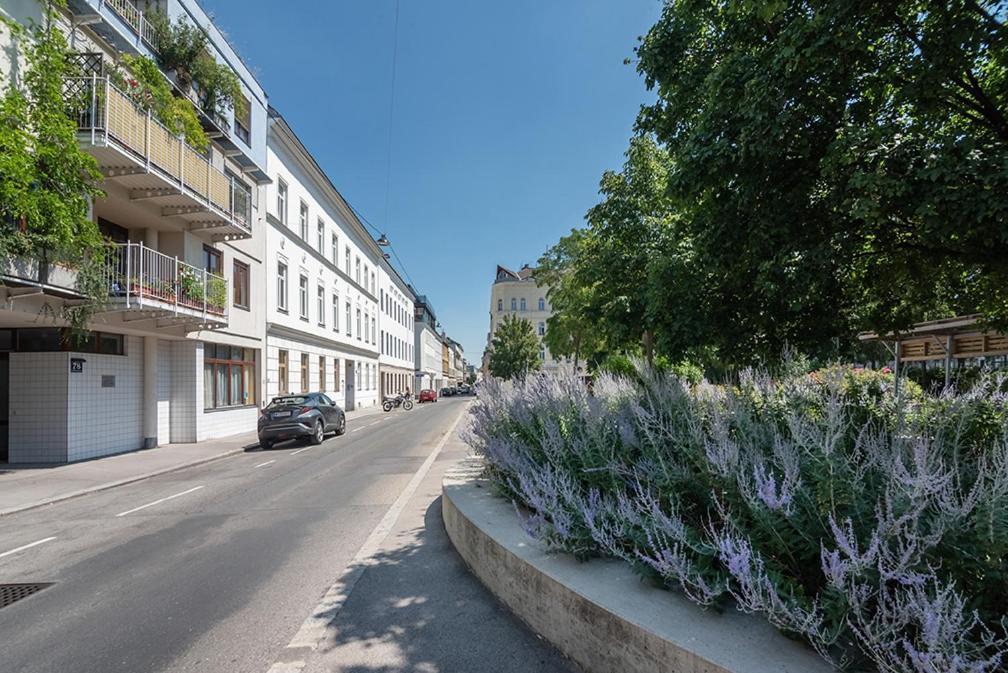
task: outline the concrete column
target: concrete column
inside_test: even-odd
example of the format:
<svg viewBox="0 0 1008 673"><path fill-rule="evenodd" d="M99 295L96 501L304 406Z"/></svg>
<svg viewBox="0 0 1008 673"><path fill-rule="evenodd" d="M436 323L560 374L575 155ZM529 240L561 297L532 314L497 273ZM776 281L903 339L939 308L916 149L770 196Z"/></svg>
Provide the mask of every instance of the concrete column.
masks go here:
<svg viewBox="0 0 1008 673"><path fill-rule="evenodd" d="M157 229L151 228L144 229L144 245L148 248L155 250L159 250L159 233Z"/></svg>
<svg viewBox="0 0 1008 673"><path fill-rule="evenodd" d="M158 435L157 363L158 347L158 340L156 336L144 336L144 367L143 390L143 448L152 448L158 445Z"/></svg>

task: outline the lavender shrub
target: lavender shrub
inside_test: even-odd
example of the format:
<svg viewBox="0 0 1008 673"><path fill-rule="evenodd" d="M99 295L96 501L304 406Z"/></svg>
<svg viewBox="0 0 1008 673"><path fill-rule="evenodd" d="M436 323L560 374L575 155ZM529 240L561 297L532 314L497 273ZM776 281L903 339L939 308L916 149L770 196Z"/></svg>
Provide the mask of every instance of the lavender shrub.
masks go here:
<svg viewBox="0 0 1008 673"><path fill-rule="evenodd" d="M640 368L633 378L601 376L590 390L575 378L538 374L521 383L486 382L480 390L466 438L485 458L487 475L517 507L529 533L551 546L585 559L598 554L624 559L643 574L705 606L761 613L779 629L803 638L838 668L920 673L983 673L1007 670L1005 617L1008 598L1008 569L1002 565L1008 550L1008 403L1003 382L987 377L967 392L929 395L909 383L897 399L891 375L837 367L780 381L749 371L731 385L695 383Z"/></svg>

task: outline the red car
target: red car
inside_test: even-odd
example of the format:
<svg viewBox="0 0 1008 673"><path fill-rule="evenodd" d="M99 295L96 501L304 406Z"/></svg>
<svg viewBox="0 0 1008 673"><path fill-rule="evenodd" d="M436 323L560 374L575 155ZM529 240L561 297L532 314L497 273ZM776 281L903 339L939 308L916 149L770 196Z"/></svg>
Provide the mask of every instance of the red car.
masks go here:
<svg viewBox="0 0 1008 673"><path fill-rule="evenodd" d="M429 402L437 402L438 397L436 391L431 389L425 389L420 391L419 392L418 399L418 403Z"/></svg>

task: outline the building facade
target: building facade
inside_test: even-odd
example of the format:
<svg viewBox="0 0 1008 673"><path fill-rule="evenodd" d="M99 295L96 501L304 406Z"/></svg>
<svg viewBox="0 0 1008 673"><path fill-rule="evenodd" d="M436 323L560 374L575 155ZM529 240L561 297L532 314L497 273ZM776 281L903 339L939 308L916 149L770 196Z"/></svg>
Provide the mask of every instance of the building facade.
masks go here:
<svg viewBox="0 0 1008 673"><path fill-rule="evenodd" d="M489 376L488 362L494 333L505 316L512 315L530 322L537 337L539 345L539 354L543 370L549 371L573 366L569 358L555 358L550 352L544 341L551 309L547 295L548 289L537 284L533 276L535 269L525 264L516 272L498 264L491 291L489 319L490 324L487 336L487 345L483 355L482 370L484 377Z"/></svg>
<svg viewBox="0 0 1008 673"><path fill-rule="evenodd" d="M415 336L414 332L415 296L411 288L400 276L383 254L379 261L379 337L380 353L379 358L380 396L395 395L408 390L415 394Z"/></svg>
<svg viewBox="0 0 1008 673"><path fill-rule="evenodd" d="M420 295L415 297L414 326L415 390L431 389L440 390L444 383L443 362L442 358L443 350L443 343L437 332L437 322L434 310L426 296Z"/></svg>
<svg viewBox="0 0 1008 673"><path fill-rule="evenodd" d="M267 237L265 265L272 281L266 284L266 361L263 387L267 398L291 392L322 391L347 410L376 405L379 398L379 260L383 259L382 251L278 111L270 110L267 146L267 169L272 181L267 191L265 214Z"/></svg>
<svg viewBox="0 0 1008 673"><path fill-rule="evenodd" d="M25 258L1 270L4 307L0 323L0 459L16 463L60 463L171 443L192 442L243 432L255 426L259 400L264 318L261 309L263 241L258 223L266 176L266 93L195 0L164 0L150 5L166 16L200 26L208 37L208 54L237 77L241 87L240 113L204 108L194 88L180 89L174 72L163 73L179 95L192 99L210 145L200 150L170 132L129 93L116 88L114 75L124 54L157 59L158 54L142 12L135 5L94 0L70 0L57 18L83 76L67 79L66 90L80 95L73 102L80 146L95 158L105 178L100 186L106 195L92 203L91 216L110 243L106 278L108 301L89 327L91 334L84 342L69 337L62 310L81 301L74 270ZM22 0L4 3L0 11L21 24L41 20L42 4ZM20 52L8 29L0 26L4 74L12 71L10 54Z"/></svg>

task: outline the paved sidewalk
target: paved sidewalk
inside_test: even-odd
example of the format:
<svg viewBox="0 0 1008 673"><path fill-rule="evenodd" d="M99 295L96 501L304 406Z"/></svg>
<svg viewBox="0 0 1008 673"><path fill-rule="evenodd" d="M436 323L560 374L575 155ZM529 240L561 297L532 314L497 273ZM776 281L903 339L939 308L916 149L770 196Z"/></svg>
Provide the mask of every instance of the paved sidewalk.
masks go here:
<svg viewBox="0 0 1008 673"><path fill-rule="evenodd" d="M167 444L154 449L137 451L75 463L51 466L20 467L16 465L0 464L0 517L97 491L104 490L239 453L259 446L255 431L229 437L185 444ZM381 406L347 412L348 421L381 412Z"/></svg>

